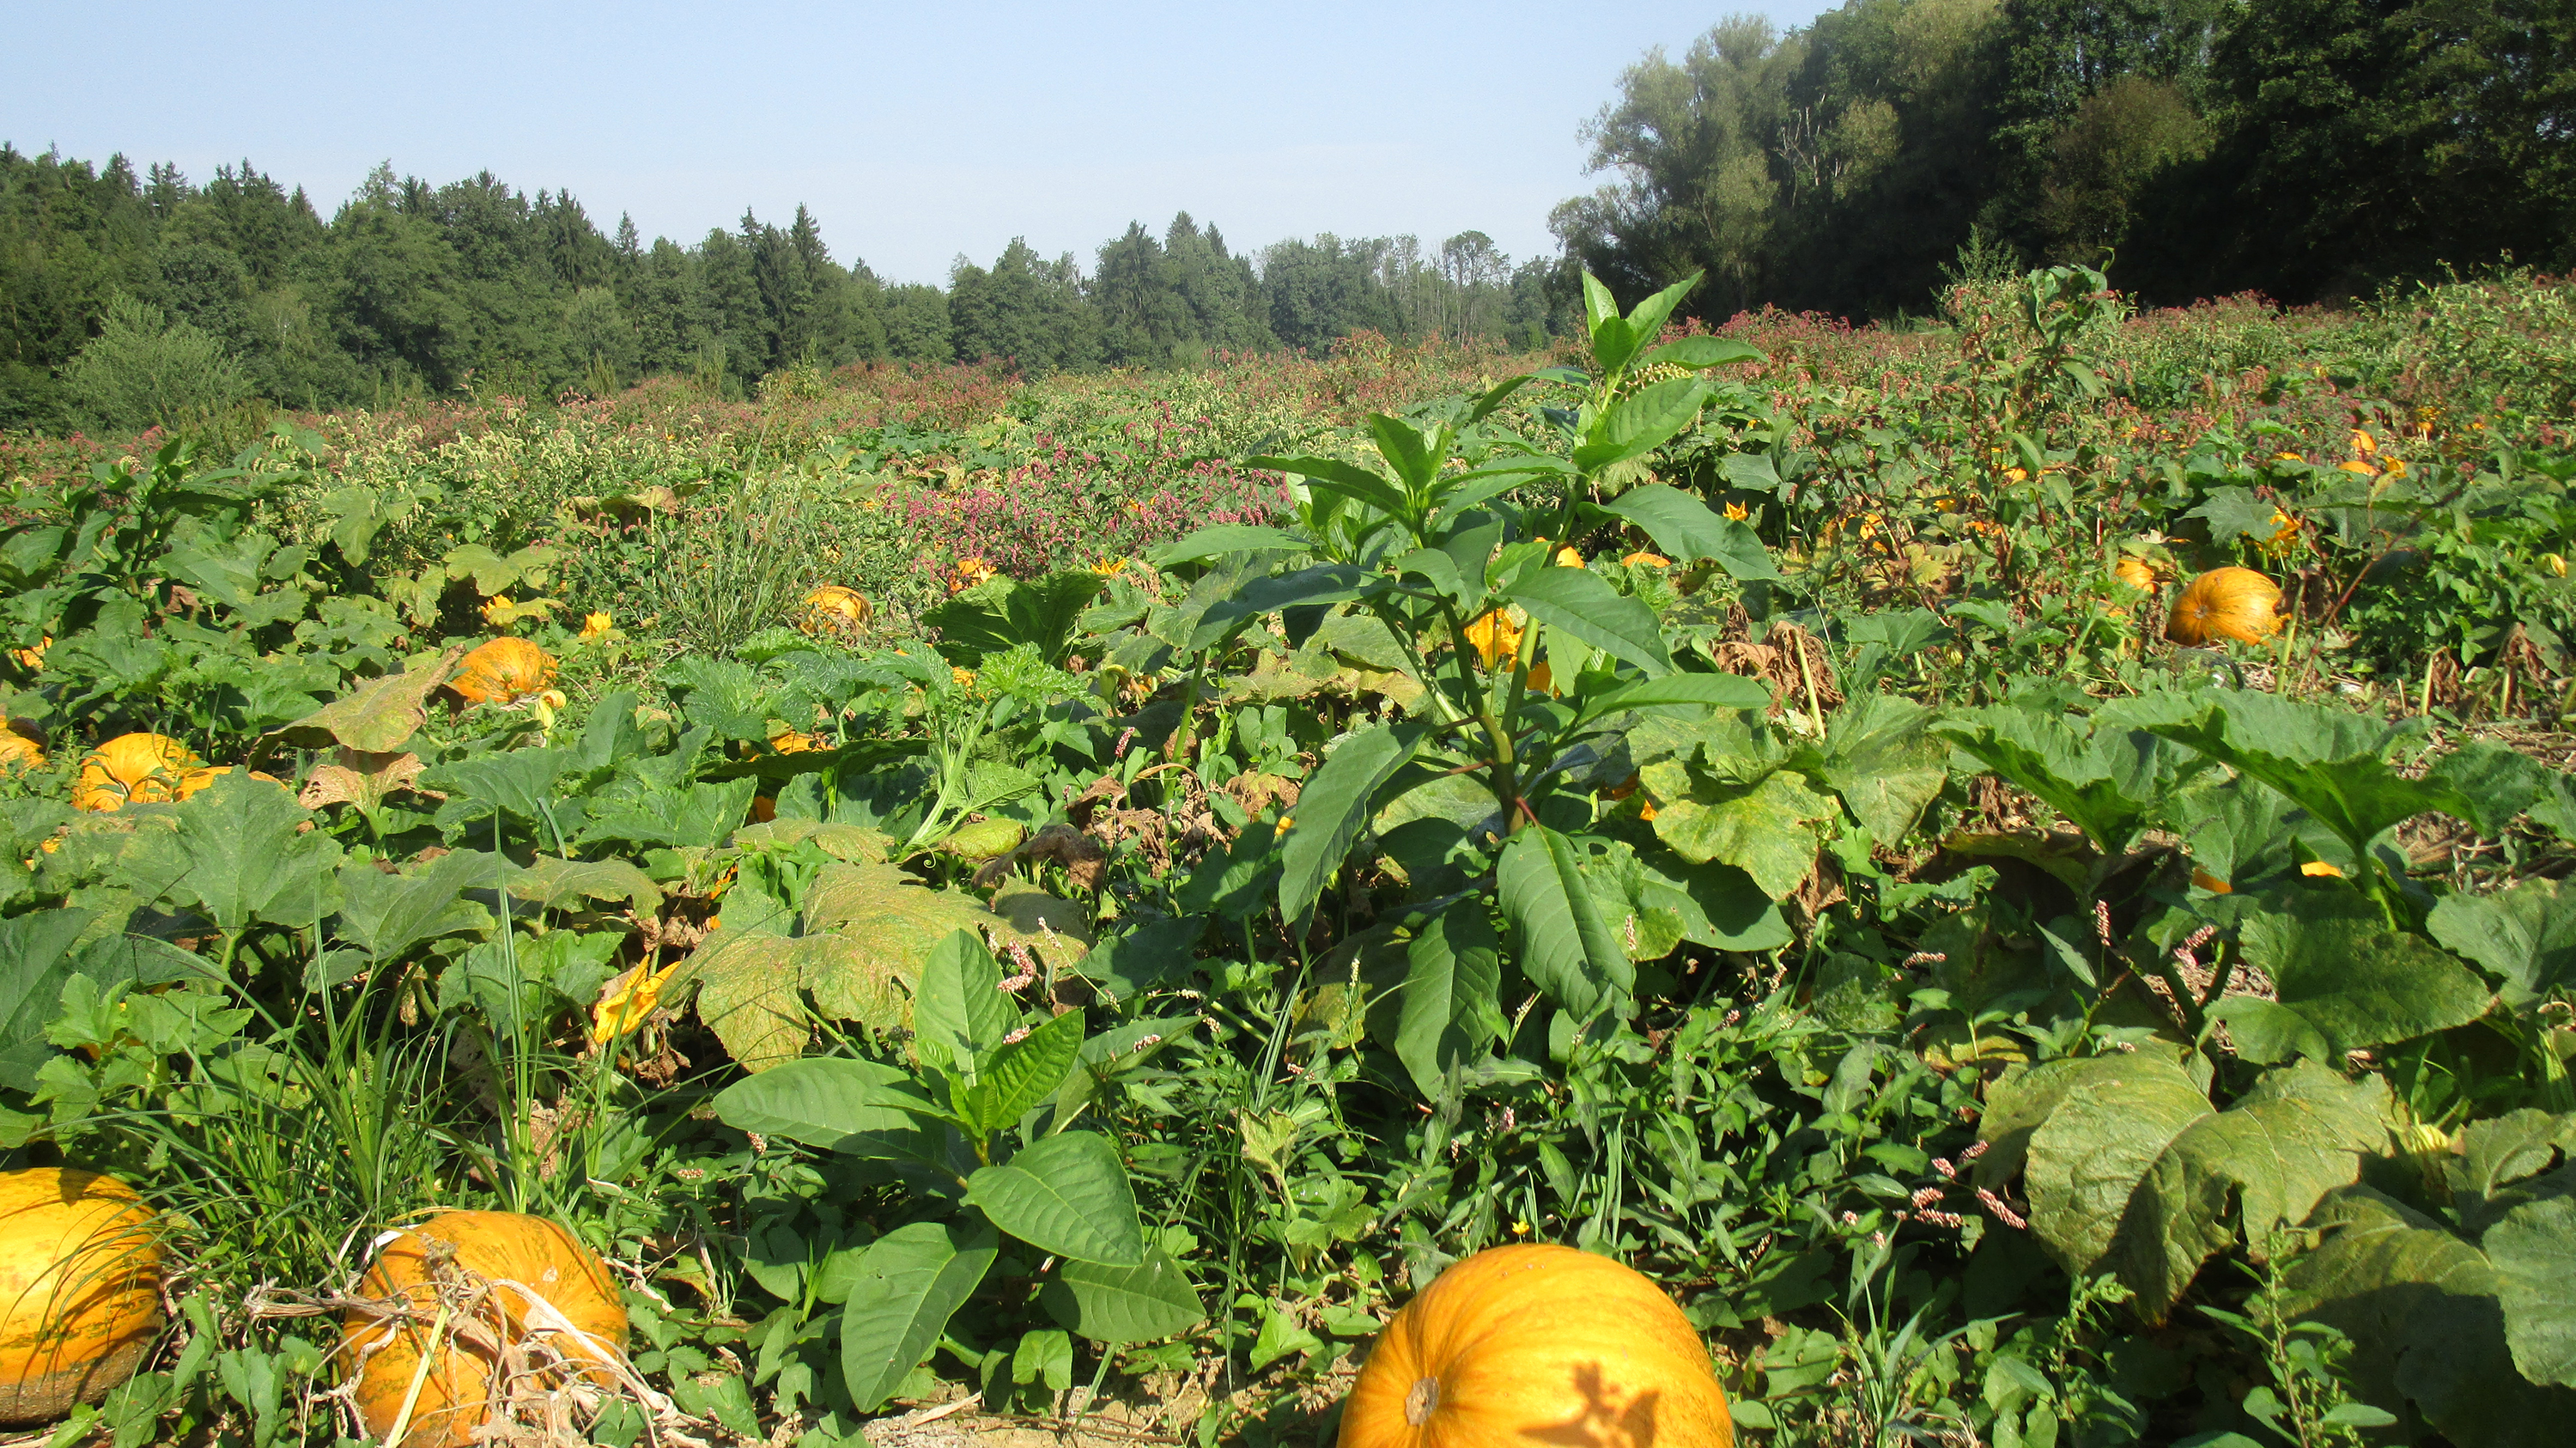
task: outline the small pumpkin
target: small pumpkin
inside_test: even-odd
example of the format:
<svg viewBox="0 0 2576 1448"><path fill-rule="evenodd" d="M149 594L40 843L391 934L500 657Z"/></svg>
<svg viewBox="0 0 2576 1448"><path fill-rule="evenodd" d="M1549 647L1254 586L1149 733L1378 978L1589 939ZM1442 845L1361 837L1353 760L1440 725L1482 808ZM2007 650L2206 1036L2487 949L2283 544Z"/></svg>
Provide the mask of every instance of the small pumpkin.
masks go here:
<svg viewBox="0 0 2576 1448"><path fill-rule="evenodd" d="M2225 567L2200 575L2182 590L2170 609L2166 631L2168 639L2182 645L2198 647L2220 637L2259 645L2281 627L2277 607L2282 595L2280 588L2264 575L2243 567Z"/></svg>
<svg viewBox="0 0 2576 1448"><path fill-rule="evenodd" d="M542 694L555 682L558 661L535 643L516 637L504 637L487 642L465 655L447 686L472 704L507 704Z"/></svg>
<svg viewBox="0 0 2576 1448"><path fill-rule="evenodd" d="M1492 1248L1453 1265L1395 1316L1381 1334L1344 1407L1339 1448L1542 1448L1576 1442L1602 1448L1729 1448L1733 1441L1730 1412L1700 1336L1654 1282L1617 1262L1563 1246L1530 1244Z"/></svg>
<svg viewBox="0 0 2576 1448"><path fill-rule="evenodd" d="M356 1376L355 1403L371 1434L382 1438L392 1429L425 1351L430 1360L402 1442L406 1448L467 1448L488 1416L493 1355L461 1336L432 1337L442 1279L452 1286L451 1303L475 1302L476 1321L504 1347L543 1335L564 1360L606 1364L623 1355L628 1336L628 1319L617 1287L601 1260L560 1225L542 1218L507 1212L448 1211L394 1236L380 1249L362 1284L359 1295L405 1305L420 1321L396 1323L353 1309L343 1322L343 1372Z"/></svg>
<svg viewBox="0 0 2576 1448"><path fill-rule="evenodd" d="M804 600L806 615L802 626L806 633L854 633L866 625L872 613L872 607L867 599L855 590L841 585L825 585L812 590Z"/></svg>
<svg viewBox="0 0 2576 1448"><path fill-rule="evenodd" d="M183 800L210 785L225 769L210 768L181 741L153 733L136 732L111 739L83 757L72 800L75 809L91 812L113 812L127 803L168 802Z"/></svg>
<svg viewBox="0 0 2576 1448"><path fill-rule="evenodd" d="M2154 593L2160 582L2159 575L2153 566L2140 558L2123 558L2115 565L2114 575L2119 581L2145 592Z"/></svg>
<svg viewBox="0 0 2576 1448"><path fill-rule="evenodd" d="M46 755L38 740L11 729L0 729L0 769L12 772L41 767L46 763Z"/></svg>
<svg viewBox="0 0 2576 1448"><path fill-rule="evenodd" d="M112 1177L75 1169L38 1167L0 1174L0 1425L19 1427L59 1420L81 1403L94 1404L133 1375L159 1332L161 1249L154 1230L155 1215L126 1184Z"/></svg>

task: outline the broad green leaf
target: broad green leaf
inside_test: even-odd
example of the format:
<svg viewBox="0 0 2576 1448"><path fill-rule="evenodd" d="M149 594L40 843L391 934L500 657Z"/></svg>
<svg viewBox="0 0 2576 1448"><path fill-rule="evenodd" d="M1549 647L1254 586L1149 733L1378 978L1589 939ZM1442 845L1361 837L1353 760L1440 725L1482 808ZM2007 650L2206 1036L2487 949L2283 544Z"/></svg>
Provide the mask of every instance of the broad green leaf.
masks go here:
<svg viewBox="0 0 2576 1448"><path fill-rule="evenodd" d="M2452 1442L2490 1448L2554 1448L2565 1441L2568 1423L2576 1420L2576 1390L2532 1383L2517 1369L2501 1305L2502 1275L2482 1251L2432 1220L2367 1187L2350 1187L2330 1195L2306 1225L2321 1233L2318 1246L2290 1263L2284 1278L2284 1309L2296 1317L2320 1319L2344 1331L2358 1347L2344 1374L2359 1395L2383 1408L2401 1412L2409 1399L2427 1423Z"/></svg>
<svg viewBox="0 0 2576 1448"><path fill-rule="evenodd" d="M1638 365L1643 368L1665 365L1704 369L1744 362L1759 362L1765 360L1765 354L1748 344L1736 340L1711 336L1694 336L1652 348L1638 358Z"/></svg>
<svg viewBox="0 0 2576 1448"><path fill-rule="evenodd" d="M580 900L626 901L640 918L651 918L659 909L663 894L654 881L632 862L624 860L577 861L541 854L511 880L511 895L547 908L564 908L568 902Z"/></svg>
<svg viewBox="0 0 2576 1448"><path fill-rule="evenodd" d="M1787 770L1769 771L1747 786L1714 781L1675 760L1649 763L1642 772L1644 787L1656 802L1655 833L1679 855L1697 864L1717 860L1745 871L1770 898L1778 901L1794 891L1813 869L1820 840L1817 823L1835 818L1840 811L1832 799L1809 788L1803 775Z"/></svg>
<svg viewBox="0 0 2576 1448"><path fill-rule="evenodd" d="M913 1010L914 1046L925 1063L967 1075L1019 1023L1019 1010L1001 987L1003 975L990 951L970 930L958 929L941 938L920 974Z"/></svg>
<svg viewBox="0 0 2576 1448"><path fill-rule="evenodd" d="M1574 450L1571 457L1579 470L1588 474L1650 452L1693 424L1711 392L1705 379L1685 376L1648 385L1614 403L1595 428L1590 439Z"/></svg>
<svg viewBox="0 0 2576 1448"><path fill-rule="evenodd" d="M1674 706L1703 706L1730 710L1767 709L1772 701L1770 691L1757 680L1733 674L1673 673L1663 677L1629 682L1577 701L1576 725L1627 710Z"/></svg>
<svg viewBox="0 0 2576 1448"><path fill-rule="evenodd" d="M953 664L973 668L987 655L1003 653L1023 644L1031 646L1046 665L1059 666L1072 645L1083 610L1108 586L1108 579L1087 569L1069 569L1025 581L995 578L954 596L923 615L923 621L940 629L939 653Z"/></svg>
<svg viewBox="0 0 2576 1448"><path fill-rule="evenodd" d="M461 932L489 930L495 924L489 910L464 896L470 890L489 890L510 868L503 859L480 851L453 851L403 874L387 875L370 862L346 865L340 870L342 902L332 933L343 944L362 951L379 966L397 961L417 943Z"/></svg>
<svg viewBox="0 0 2576 1448"><path fill-rule="evenodd" d="M2212 1112L2204 1091L2169 1055L2142 1052L2121 1058L2122 1066L2089 1072L2073 1081L2029 1139L2025 1172L2031 1231L2070 1275L2081 1276L2099 1270L2112 1247L2124 1215L2139 1186L2186 1128Z"/></svg>
<svg viewBox="0 0 2576 1448"><path fill-rule="evenodd" d="M2503 980L2502 996L2507 1005L2523 1009L2556 992L2576 985L2576 889L2563 889L2561 881L2534 877L2490 896L2446 896L2431 912L2426 928L2435 939Z"/></svg>
<svg viewBox="0 0 2576 1448"><path fill-rule="evenodd" d="M2518 1204L2484 1234L2480 1244L2501 1278L2498 1296L2504 1312L2506 1337L2517 1369L2531 1382L2576 1389L2576 1198L2562 1192Z"/></svg>
<svg viewBox="0 0 2576 1448"><path fill-rule="evenodd" d="M1280 550L1307 551L1312 545L1302 536L1280 529L1250 524L1219 524L1197 529L1177 540L1147 550L1145 557L1158 567L1198 561L1231 553L1275 549Z"/></svg>
<svg viewBox="0 0 2576 1448"><path fill-rule="evenodd" d="M968 1178L966 1197L1003 1231L1043 1250L1066 1258L1108 1266L1137 1266L1144 1261L1145 1248L1132 1189L1114 1144L1097 1132L1076 1130L1047 1137L1000 1165L982 1167Z"/></svg>
<svg viewBox="0 0 2576 1448"><path fill-rule="evenodd" d="M364 753L389 753L399 750L426 722L426 700L446 680L465 651L462 646L449 649L431 664L362 682L343 698L273 732L298 748L321 749L336 744Z"/></svg>
<svg viewBox="0 0 2576 1448"><path fill-rule="evenodd" d="M2378 721L2347 710L2293 702L2260 692L2215 691L2168 703L2132 700L2127 709L2154 733L2190 746L2285 794L2341 838L2356 855L2366 855L2371 841L2386 829L2425 811L2442 810L2470 820L2487 811L2452 785L2435 779L2409 779L2387 763L2387 753L2403 735Z"/></svg>
<svg viewBox="0 0 2576 1448"><path fill-rule="evenodd" d="M2388 1086L2377 1076L2349 1082L2323 1065L2305 1063L2269 1073L2229 1110L2197 1118L2166 1146L2127 1204L2108 1261L2138 1294L2140 1310L2150 1323L2161 1322L2207 1260L2244 1240L2259 1260L2272 1233L2303 1221L2326 1192L2356 1182L2364 1159L2385 1150L2390 1124Z"/></svg>
<svg viewBox="0 0 2576 1448"><path fill-rule="evenodd" d="M722 928L709 935L689 958L686 975L697 983L695 1011L739 1065L756 1074L801 1056L811 1038L811 1024L803 999L804 967L798 939L755 930Z"/></svg>
<svg viewBox="0 0 2576 1448"><path fill-rule="evenodd" d="M867 1134L909 1132L917 1127L916 1116L936 1115L934 1104L918 1092L902 1070L877 1062L847 1058L816 1058L786 1062L728 1087L711 1102L718 1119L738 1129L783 1138L828 1151L863 1147Z"/></svg>
<svg viewBox="0 0 2576 1448"><path fill-rule="evenodd" d="M314 924L329 908L339 850L330 836L319 831L297 833L311 818L284 786L237 772L218 777L210 786L175 807L177 831L152 838L137 849L130 865L135 885L149 897L194 902L221 931L241 931L256 922L299 929Z"/></svg>
<svg viewBox="0 0 2576 1448"><path fill-rule="evenodd" d="M1061 1085L1079 1057L1084 1038L1083 1013L1070 1010L1047 1021L1020 1040L999 1046L966 1097L971 1130L984 1135L1011 1127Z"/></svg>
<svg viewBox="0 0 2576 1448"><path fill-rule="evenodd" d="M1506 598L1524 608L1535 621L1563 631L1656 677L1671 673L1670 650L1664 642L1659 621L1643 602L1615 591L1606 581L1585 569L1552 566L1528 570L1503 591Z"/></svg>
<svg viewBox="0 0 2576 1448"><path fill-rule="evenodd" d="M1259 456L1246 459L1245 467L1295 474L1307 478L1312 485L1368 502L1390 516L1403 517L1407 510L1404 496L1386 479L1362 467L1338 460L1308 456L1294 457Z"/></svg>
<svg viewBox="0 0 2576 1448"><path fill-rule="evenodd" d="M2413 1039L2478 1019L2491 1003L2486 985L2467 967L2415 934L2390 930L2373 906L2345 892L2311 888L2293 895L2291 911L2259 911L2244 921L2239 939L2246 961L2272 976L2281 1006L2314 1030L2330 1058L2360 1048ZM2272 1055L2252 1055L2255 1042L2239 1040L2253 1060Z"/></svg>
<svg viewBox="0 0 2576 1448"><path fill-rule="evenodd" d="M1484 1022L1497 1007L1500 985L1500 944L1479 902L1460 901L1430 918L1407 945L1407 974L1401 989L1400 1014L1393 1045L1397 1055L1426 1099L1439 1097L1447 1071L1470 1060L1489 1040Z"/></svg>
<svg viewBox="0 0 2576 1448"><path fill-rule="evenodd" d="M2136 798L2118 778L2098 736L2081 735L2063 721L2023 708L2006 705L1959 711L1929 725L1931 731L1982 762L2007 781L2041 798L2083 831L2105 855L2120 856L2151 822L2153 801Z"/></svg>
<svg viewBox="0 0 2576 1448"><path fill-rule="evenodd" d="M958 930L1000 932L1005 923L964 895L925 888L896 866L837 862L823 867L805 896L802 927L809 939L828 938L837 943L811 957L806 978L819 1009L838 1018L862 1020L880 1030L905 1024L910 1013L902 998L914 989L932 955Z"/></svg>
<svg viewBox="0 0 2576 1448"><path fill-rule="evenodd" d="M1380 413L1371 413L1366 420L1379 452L1410 492L1419 495L1431 485L1448 451L1443 429L1424 430L1405 420Z"/></svg>
<svg viewBox="0 0 2576 1448"><path fill-rule="evenodd" d="M1497 860L1497 887L1501 907L1522 935L1521 965L1530 979L1575 1017L1588 1018L1606 1002L1621 1008L1634 990L1634 969L1582 876L1576 843L1545 825L1532 825L1509 837Z"/></svg>
<svg viewBox="0 0 2576 1448"><path fill-rule="evenodd" d="M1851 812L1881 842L1901 841L1947 781L1945 747L1926 732L1933 713L1922 705L1892 695L1872 693L1851 701L1833 720L1827 733L1823 780L1835 789Z"/></svg>
<svg viewBox="0 0 2576 1448"><path fill-rule="evenodd" d="M1604 327L1612 323L1620 323L1624 337L1624 319L1612 293L1587 269L1583 272L1581 282L1585 311L1586 334L1594 343L1596 362L1599 362ZM1579 375L1562 379L1579 385L1585 380ZM1601 363L1605 370L1613 364Z"/></svg>
<svg viewBox="0 0 2576 1448"><path fill-rule="evenodd" d="M1641 528L1660 549L1680 563L1713 558L1732 577L1741 580L1780 578L1769 551L1746 523L1721 516L1696 496L1665 484L1651 484L1629 490L1603 506L1607 511Z"/></svg>
<svg viewBox="0 0 2576 1448"><path fill-rule="evenodd" d="M1369 817L1372 797L1413 755L1426 731L1423 725L1402 723L1363 730L1343 738L1300 790L1293 823L1281 845L1284 865L1278 897L1283 918L1292 923L1303 919L1343 861Z"/></svg>
<svg viewBox="0 0 2576 1448"><path fill-rule="evenodd" d="M1144 1343L1174 1336L1204 1321L1205 1309L1183 1266L1160 1248L1149 1248L1140 1265L1120 1267L1077 1261L1066 1261L1041 1292L1041 1303L1063 1327L1093 1341L1114 1345Z"/></svg>
<svg viewBox="0 0 2576 1448"><path fill-rule="evenodd" d="M40 911L0 921L0 1086L31 1093L38 1088L37 1071L55 1054L44 1033L60 1012L63 985L75 972L89 977L102 991L121 983L154 984L213 975L214 965L149 937L111 935L83 945L80 938L99 917L91 910L72 908Z"/></svg>
<svg viewBox="0 0 2576 1448"><path fill-rule="evenodd" d="M990 1229L974 1231L961 1224L922 1222L896 1229L869 1246L860 1260L840 1319L841 1361L847 1389L860 1412L874 1412L937 1347L950 1318L970 1297L998 1256L998 1242Z"/></svg>

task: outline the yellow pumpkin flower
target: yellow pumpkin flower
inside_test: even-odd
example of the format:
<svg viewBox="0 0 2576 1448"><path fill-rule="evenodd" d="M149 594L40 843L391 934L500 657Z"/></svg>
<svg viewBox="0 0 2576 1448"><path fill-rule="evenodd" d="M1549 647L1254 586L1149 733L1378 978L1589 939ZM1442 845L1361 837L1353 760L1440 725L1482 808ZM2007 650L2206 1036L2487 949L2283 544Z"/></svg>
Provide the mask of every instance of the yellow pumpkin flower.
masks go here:
<svg viewBox="0 0 2576 1448"><path fill-rule="evenodd" d="M595 639L607 633L613 626L613 616L609 611L587 613L578 636L584 639Z"/></svg>
<svg viewBox="0 0 2576 1448"><path fill-rule="evenodd" d="M2344 872L2337 866L2321 860L2312 860L2301 864L2300 872L2303 876L2319 878L2344 878Z"/></svg>
<svg viewBox="0 0 2576 1448"><path fill-rule="evenodd" d="M595 1046L628 1034L644 1025L657 1005L660 992L679 968L679 962L675 962L656 971L638 967L627 976L626 983L613 989L595 1007L590 1039Z"/></svg>
<svg viewBox="0 0 2576 1448"><path fill-rule="evenodd" d="M961 667L952 666L952 684L959 689L970 689L975 685L976 673Z"/></svg>
<svg viewBox="0 0 2576 1448"><path fill-rule="evenodd" d="M49 634L42 637L39 644L31 648L11 650L10 657L32 672L42 670L44 656L53 641Z"/></svg>
<svg viewBox="0 0 2576 1448"><path fill-rule="evenodd" d="M513 602L507 593L496 596L486 602L480 612L487 626L500 627L513 617Z"/></svg>
<svg viewBox="0 0 2576 1448"><path fill-rule="evenodd" d="M1729 501L1722 506L1723 513L1726 518L1737 521L1747 521L1750 515L1749 510L1743 503Z"/></svg>
<svg viewBox="0 0 2576 1448"><path fill-rule="evenodd" d="M2541 562L2544 569L2554 577L2563 578L2568 577L2569 565L2564 557L2556 553L2542 554Z"/></svg>
<svg viewBox="0 0 2576 1448"><path fill-rule="evenodd" d="M1577 550L1571 547L1560 547L1553 558L1555 566L1563 567L1582 568L1586 566L1586 561Z"/></svg>
<svg viewBox="0 0 2576 1448"><path fill-rule="evenodd" d="M1522 631L1504 610L1496 609L1467 624L1466 634L1469 641L1476 649L1488 669L1496 667L1499 660L1516 655L1519 647Z"/></svg>
<svg viewBox="0 0 2576 1448"><path fill-rule="evenodd" d="M2375 453L2378 449L2376 441L2367 431L2356 428L2350 434L2350 444L2355 454L2366 455Z"/></svg>
<svg viewBox="0 0 2576 1448"><path fill-rule="evenodd" d="M1129 566L1130 560L1124 557L1117 558L1105 558L1095 561L1091 566L1091 571L1102 577L1116 577Z"/></svg>
<svg viewBox="0 0 2576 1448"><path fill-rule="evenodd" d="M1667 568L1671 565L1669 559L1649 551L1640 550L1624 556L1620 561L1624 566L1635 567Z"/></svg>

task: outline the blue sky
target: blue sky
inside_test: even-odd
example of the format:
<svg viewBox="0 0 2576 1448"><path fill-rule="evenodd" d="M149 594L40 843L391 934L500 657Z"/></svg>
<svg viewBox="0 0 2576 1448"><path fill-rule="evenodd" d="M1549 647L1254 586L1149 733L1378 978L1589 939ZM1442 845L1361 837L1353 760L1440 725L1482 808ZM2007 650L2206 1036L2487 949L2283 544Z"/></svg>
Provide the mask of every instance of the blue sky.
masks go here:
<svg viewBox="0 0 2576 1448"><path fill-rule="evenodd" d="M0 16L10 41L0 75L0 141L90 159L174 160L195 180L244 157L332 212L378 160L441 183L486 168L517 187L570 188L607 230L625 210L645 233L691 240L751 209L777 222L810 205L838 259L862 259L891 280L942 280L957 253L988 262L1013 235L1082 258L1136 219L1159 231L1177 209L1218 225L1238 250L1292 235L1486 232L1516 258L1553 247L1544 223L1551 205L1590 187L1577 128L1612 95L1620 71L1658 43L1677 55L1727 11L1698 3L1230 4L570 4L119 4L8 3ZM1761 9L1786 26L1826 8L1812 0L1782 0Z"/></svg>

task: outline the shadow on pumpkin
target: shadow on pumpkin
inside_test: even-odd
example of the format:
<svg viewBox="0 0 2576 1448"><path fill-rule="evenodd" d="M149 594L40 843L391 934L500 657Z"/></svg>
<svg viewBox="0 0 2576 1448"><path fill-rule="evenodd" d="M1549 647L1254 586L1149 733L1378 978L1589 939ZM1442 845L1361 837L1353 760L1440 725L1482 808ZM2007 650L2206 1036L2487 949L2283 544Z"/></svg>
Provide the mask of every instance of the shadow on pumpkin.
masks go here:
<svg viewBox="0 0 2576 1448"><path fill-rule="evenodd" d="M1574 1369L1574 1387L1584 1400L1584 1407L1570 1420L1521 1428L1522 1437L1569 1448L1652 1448L1656 1435L1656 1418L1660 1392L1648 1390L1623 1403L1614 1387L1605 1381L1600 1364L1586 1363Z"/></svg>

